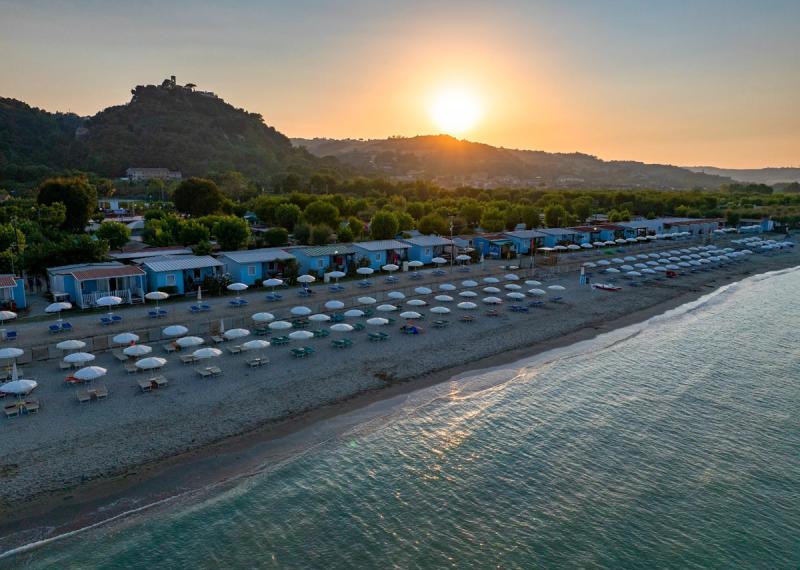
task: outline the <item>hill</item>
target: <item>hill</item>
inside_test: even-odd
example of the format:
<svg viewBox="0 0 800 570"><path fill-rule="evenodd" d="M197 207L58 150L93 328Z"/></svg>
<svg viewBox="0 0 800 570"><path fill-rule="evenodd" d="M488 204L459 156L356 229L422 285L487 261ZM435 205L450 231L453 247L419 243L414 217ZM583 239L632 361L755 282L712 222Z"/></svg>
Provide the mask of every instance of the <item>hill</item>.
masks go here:
<svg viewBox="0 0 800 570"><path fill-rule="evenodd" d="M110 177L122 176L128 167L164 167L182 172L184 176L203 175L213 171L237 170L258 180L286 172L308 173L337 168L338 162L322 160L292 145L287 137L264 123L261 115L236 108L214 94L195 90L193 85L182 86L169 79L159 85L136 86L129 103L108 108L89 118L48 113L12 99L0 99L0 167L34 166L45 169L79 169Z"/></svg>
<svg viewBox="0 0 800 570"><path fill-rule="evenodd" d="M461 140L445 135L372 140L292 139L293 143L320 157L329 156L334 157L368 175L383 175L398 179L428 179L447 187L467 186L492 187L593 187L634 188L641 187L666 189L715 188L731 181L724 177L694 172L676 166L640 163L632 161L606 161L581 153L551 153L540 151L509 149Z"/></svg>
<svg viewBox="0 0 800 570"><path fill-rule="evenodd" d="M714 175L728 177L737 181L772 185L784 183L800 182L800 168L790 167L777 167L757 169L727 169L705 166L685 167L694 172L701 172Z"/></svg>

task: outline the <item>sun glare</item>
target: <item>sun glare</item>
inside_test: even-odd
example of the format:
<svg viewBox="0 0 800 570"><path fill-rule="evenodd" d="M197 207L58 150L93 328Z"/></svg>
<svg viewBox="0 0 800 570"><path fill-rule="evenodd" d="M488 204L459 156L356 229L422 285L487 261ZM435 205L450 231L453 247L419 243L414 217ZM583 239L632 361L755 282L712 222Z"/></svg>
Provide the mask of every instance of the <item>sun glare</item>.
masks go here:
<svg viewBox="0 0 800 570"><path fill-rule="evenodd" d="M434 97L429 110L432 119L439 129L448 134L454 135L461 134L475 127L482 115L482 106L479 97L475 94L465 89L446 89L437 93Z"/></svg>

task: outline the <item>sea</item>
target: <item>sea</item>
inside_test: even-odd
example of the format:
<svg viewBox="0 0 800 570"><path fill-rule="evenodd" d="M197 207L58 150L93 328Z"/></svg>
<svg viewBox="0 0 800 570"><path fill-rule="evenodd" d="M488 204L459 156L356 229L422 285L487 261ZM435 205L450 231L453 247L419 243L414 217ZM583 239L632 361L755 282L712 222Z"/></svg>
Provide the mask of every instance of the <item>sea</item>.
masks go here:
<svg viewBox="0 0 800 570"><path fill-rule="evenodd" d="M257 469L127 516L7 555L0 563L18 568L109 569L299 568L306 569L555 568L800 569L800 272L797 268L747 278L643 323L610 332L595 339L491 369L464 374L439 385L339 417L290 436L292 452L266 457Z"/></svg>

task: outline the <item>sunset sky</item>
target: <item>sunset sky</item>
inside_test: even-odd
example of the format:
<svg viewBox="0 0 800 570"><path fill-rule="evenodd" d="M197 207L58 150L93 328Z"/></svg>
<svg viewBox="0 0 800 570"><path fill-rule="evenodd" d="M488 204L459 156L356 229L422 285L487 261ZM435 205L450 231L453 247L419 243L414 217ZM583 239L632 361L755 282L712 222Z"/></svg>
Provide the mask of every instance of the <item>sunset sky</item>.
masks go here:
<svg viewBox="0 0 800 570"><path fill-rule="evenodd" d="M446 125L475 124L457 136L501 146L569 152L580 151L611 159L729 167L787 166L800 164L800 1L579 0L471 2L308 2L32 1L0 2L0 96L17 98L45 109L92 114L104 107L129 101L132 86L158 82L170 75L221 95L232 104L263 114L265 121L291 137L377 137L437 133ZM448 122L439 115L449 102L458 106Z"/></svg>

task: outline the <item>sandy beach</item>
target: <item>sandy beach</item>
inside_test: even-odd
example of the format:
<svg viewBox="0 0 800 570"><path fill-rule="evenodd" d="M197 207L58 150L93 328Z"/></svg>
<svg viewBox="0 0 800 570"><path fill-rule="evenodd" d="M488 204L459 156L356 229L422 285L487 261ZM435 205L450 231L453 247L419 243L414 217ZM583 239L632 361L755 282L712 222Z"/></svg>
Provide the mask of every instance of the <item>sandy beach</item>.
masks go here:
<svg viewBox="0 0 800 570"><path fill-rule="evenodd" d="M13 521L60 506L91 500L99 486L122 482L127 475L157 470L164 460L174 463L182 458L247 445L247 440L279 436L320 418L447 379L459 371L516 359L648 318L746 276L800 264L800 250L792 249L769 255L757 254L723 267L629 288L621 279L622 292L599 292L578 284L577 264L569 271L548 275L537 270L534 278L565 286L564 303L550 303L526 313L513 313L501 305L498 316L486 316L480 289L474 323L463 323L453 301L449 328L431 328L432 314L421 322L425 334L405 336L399 332L400 318L394 326L342 334L267 349L261 354L271 362L260 369L246 366L247 354L228 355L223 343L224 356L213 360L225 373L215 378L200 378L192 365L183 365L176 355L162 352L164 341L152 340L153 354L169 360L162 373L169 381L168 387L143 394L135 383L142 374L126 374L109 350L93 350L98 355L93 364L107 368L110 374L98 383L107 387L110 395L103 401L79 405L73 388L65 386L57 357L23 364L25 375L40 381L35 394L43 406L38 414L3 420L0 459L3 528ZM283 303L269 304L262 300L263 293L254 294L243 313L221 307L213 316L189 317L183 305L172 305L170 317L155 324L135 315L145 313L141 306L122 311L128 327L135 329L180 323L206 339L220 317L226 318L226 329L241 323L250 328L249 315L257 311L270 311L283 318L292 305L305 304L316 310L329 296L301 301L289 290ZM382 302L388 290L412 291L414 287L431 283L434 294L414 296L435 304L436 284L445 281L460 285L462 280L509 273L499 265L417 282L404 279L397 287L381 285L363 291L349 283L347 293L338 296L350 307L357 296L370 295ZM77 329L100 335L96 314L71 318ZM315 346L316 353L309 358L293 359L289 347L299 345ZM44 326L42 322L17 325L23 339L29 339ZM388 341L370 343L366 333L377 329L391 334ZM330 339L346 336L354 341L348 349L331 348ZM520 277L529 278L525 270L518 270ZM115 328L109 337L128 328ZM53 344L64 338L45 339Z"/></svg>

